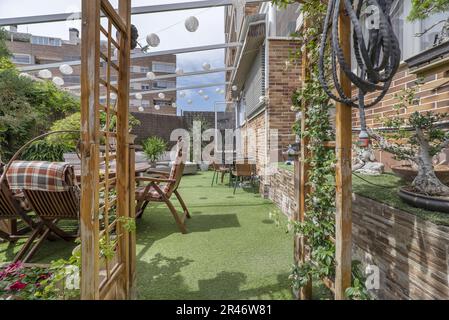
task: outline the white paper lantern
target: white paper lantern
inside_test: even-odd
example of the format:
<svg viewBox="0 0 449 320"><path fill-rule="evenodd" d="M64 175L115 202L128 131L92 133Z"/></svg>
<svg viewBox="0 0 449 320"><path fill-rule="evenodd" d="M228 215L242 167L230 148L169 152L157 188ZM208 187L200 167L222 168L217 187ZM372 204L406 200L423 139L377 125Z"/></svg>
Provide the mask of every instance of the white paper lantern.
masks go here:
<svg viewBox="0 0 449 320"><path fill-rule="evenodd" d="M135 97L137 100L142 100L143 99L143 95L141 93L137 93L136 92Z"/></svg>
<svg viewBox="0 0 449 320"><path fill-rule="evenodd" d="M155 73L151 72L148 72L146 76L148 78L146 79L153 80L157 77L156 76Z"/></svg>
<svg viewBox="0 0 449 320"><path fill-rule="evenodd" d="M237 91L238 87L235 85L232 86L232 91Z"/></svg>
<svg viewBox="0 0 449 320"><path fill-rule="evenodd" d="M158 94L158 97L161 99L165 99L165 97L166 97L164 93L162 93L162 92Z"/></svg>
<svg viewBox="0 0 449 320"><path fill-rule="evenodd" d="M183 75L184 74L184 70L181 68L177 68L175 72L176 72L177 75Z"/></svg>
<svg viewBox="0 0 449 320"><path fill-rule="evenodd" d="M215 91L217 93L221 92L220 91L220 88L216 88Z"/></svg>
<svg viewBox="0 0 449 320"><path fill-rule="evenodd" d="M139 112L143 112L144 110L144 109L141 105L138 109Z"/></svg>
<svg viewBox="0 0 449 320"><path fill-rule="evenodd" d="M160 110L161 106L160 108L160 105L156 105L154 106L155 110Z"/></svg>
<svg viewBox="0 0 449 320"><path fill-rule="evenodd" d="M205 101L208 101L209 100L209 96L207 95L205 95L204 98Z"/></svg>
<svg viewBox="0 0 449 320"><path fill-rule="evenodd" d="M69 75L73 74L73 69L70 65L66 64L62 64L59 68L60 72L64 75Z"/></svg>
<svg viewBox="0 0 449 320"><path fill-rule="evenodd" d="M198 94L202 96L204 93L204 91L203 90L200 90L199 89Z"/></svg>
<svg viewBox="0 0 449 320"><path fill-rule="evenodd" d="M205 62L202 66L203 70L208 71L211 69L211 65L209 63Z"/></svg>
<svg viewBox="0 0 449 320"><path fill-rule="evenodd" d="M52 78L52 74L50 70L46 69L42 70L41 69L38 73L38 76L43 79L48 79Z"/></svg>
<svg viewBox="0 0 449 320"><path fill-rule="evenodd" d="M190 98L187 102L190 106L193 102Z"/></svg>
<svg viewBox="0 0 449 320"><path fill-rule="evenodd" d="M19 77L24 78L33 79L33 78L30 74L26 73L21 73L20 72Z"/></svg>
<svg viewBox="0 0 449 320"><path fill-rule="evenodd" d="M187 94L183 91L182 91L179 93L180 97L184 98L186 95Z"/></svg>
<svg viewBox="0 0 449 320"><path fill-rule="evenodd" d="M173 108L177 108L177 104L174 102L173 101L172 106Z"/></svg>
<svg viewBox="0 0 449 320"><path fill-rule="evenodd" d="M197 31L199 26L199 22L197 18L193 16L190 16L190 17L186 19L185 24L185 28L190 32L195 32Z"/></svg>
<svg viewBox="0 0 449 320"><path fill-rule="evenodd" d="M154 33L150 33L152 34L147 35L146 40L149 46L154 47L155 47L159 46L160 42L160 39L158 35Z"/></svg>
<svg viewBox="0 0 449 320"><path fill-rule="evenodd" d="M55 85L59 86L63 86L64 84L64 80L60 77L54 77L53 80L52 80Z"/></svg>

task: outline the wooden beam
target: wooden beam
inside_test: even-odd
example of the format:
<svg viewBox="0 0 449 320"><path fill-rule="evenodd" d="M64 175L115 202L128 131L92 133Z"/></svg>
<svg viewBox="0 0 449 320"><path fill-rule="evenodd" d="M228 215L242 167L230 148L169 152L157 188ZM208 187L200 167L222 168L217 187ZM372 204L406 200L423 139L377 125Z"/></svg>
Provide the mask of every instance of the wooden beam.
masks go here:
<svg viewBox="0 0 449 320"><path fill-rule="evenodd" d="M336 232L335 236L336 244L336 267L335 290L335 299L340 300L345 299L345 289L351 286L351 263L352 259L351 254L352 239L351 235L352 229L352 183L351 160L352 136L352 111L350 106L342 103L337 103L336 108L336 154L337 158L336 175ZM350 19L346 12L342 0L339 10L339 32L340 44L343 50L345 61L350 64L351 58L351 40L350 42L351 28ZM350 80L340 67L339 76L345 95L349 97L352 95Z"/></svg>
<svg viewBox="0 0 449 320"><path fill-rule="evenodd" d="M99 88L98 84L99 78L99 64L100 58L99 54L100 36L98 29L100 22L100 0L82 0L82 35L83 39L82 50L81 79L81 136L82 140L81 149L81 204L80 208L81 248L81 299L88 300L99 300L99 227L98 216L99 210L98 205L99 194L98 190L99 154L99 114L98 107Z"/></svg>
<svg viewBox="0 0 449 320"><path fill-rule="evenodd" d="M304 222L306 218L306 213L307 209L306 204L306 200L311 191L310 187L308 184L310 165L304 160L310 158L310 153L308 148L309 142L309 138L302 135L301 138L301 147L300 170L296 173L300 174L299 179L300 194L299 197L299 216L298 218L300 222ZM295 263L301 263L307 259L306 240L302 235L295 238ZM305 49L301 57L301 68L302 86L304 87L310 79L309 58ZM298 298L302 300L311 299L312 295L312 280L310 279L309 283L299 291ZM308 106L306 101L303 101L301 108L302 113L301 124L301 132L305 132L307 129L306 123L307 111ZM307 20L303 22L306 29L309 23Z"/></svg>
<svg viewBox="0 0 449 320"><path fill-rule="evenodd" d="M131 0L119 0L119 6L118 13L125 25L125 30L120 33L119 42L120 46L119 55L119 74L118 85L120 89L118 93L117 122L117 183L116 187L117 193L117 216L122 217L129 218L130 200L130 182L129 169L130 165L129 158L129 107L130 73L131 31ZM130 298L130 265L131 263L129 241L129 232L120 225L119 232L123 235L120 239L120 259L125 265L124 273L122 276L123 281L118 283L125 287L124 289L126 297Z"/></svg>

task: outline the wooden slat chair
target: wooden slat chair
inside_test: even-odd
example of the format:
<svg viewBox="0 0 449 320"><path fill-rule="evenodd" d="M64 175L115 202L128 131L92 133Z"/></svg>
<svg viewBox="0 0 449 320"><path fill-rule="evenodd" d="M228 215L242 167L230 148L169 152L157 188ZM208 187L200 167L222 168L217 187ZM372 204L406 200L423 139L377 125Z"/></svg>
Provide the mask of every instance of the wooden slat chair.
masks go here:
<svg viewBox="0 0 449 320"><path fill-rule="evenodd" d="M4 177L0 179L0 221L3 222L7 220L11 223L15 223L18 220L22 220L26 225L25 227L19 230L13 230L16 232L9 233L0 229L0 238L12 242L24 237L23 235L31 229L34 225L33 220L27 215L31 210L22 193L14 193L9 187L7 180ZM0 162L0 176L3 176L3 169L4 165Z"/></svg>
<svg viewBox="0 0 449 320"><path fill-rule="evenodd" d="M185 165L182 152L182 143L179 141L178 146L177 157L172 166L171 172L169 173L153 171L148 172L154 176L150 177L136 177L136 182L145 182L146 185L136 188L136 217L140 218L143 214L147 206L151 202L162 202L166 204L173 216L178 226L182 233L187 233L185 223L185 219L191 217L186 205L178 191L179 184L183 175L184 165ZM181 218L169 198L174 194L183 208L183 215Z"/></svg>
<svg viewBox="0 0 449 320"><path fill-rule="evenodd" d="M221 164L216 160L214 160L213 163L212 162L214 172L211 185L212 187L215 181L216 184L218 184L218 178L221 173L221 182L222 184L224 182L224 178L227 173L230 173L230 168L222 164Z"/></svg>
<svg viewBox="0 0 449 320"><path fill-rule="evenodd" d="M14 261L28 262L38 250L45 240L51 233L66 241L74 240L78 235L67 233L57 226L57 223L62 220L79 220L80 195L80 191L76 181L73 166L63 163L15 161L11 165L7 173L8 182L13 190L21 190L24 194L32 209L40 219L36 227L27 241L15 258ZM36 243L33 242L37 239Z"/></svg>
<svg viewBox="0 0 449 320"><path fill-rule="evenodd" d="M234 165L234 167L231 172L231 177L234 181L234 189L233 193L235 194L236 190L239 180L243 182L244 177L245 178L249 178L253 188L255 191L254 177L255 179L255 165L250 163L248 159L244 159L244 163L240 163L238 160Z"/></svg>

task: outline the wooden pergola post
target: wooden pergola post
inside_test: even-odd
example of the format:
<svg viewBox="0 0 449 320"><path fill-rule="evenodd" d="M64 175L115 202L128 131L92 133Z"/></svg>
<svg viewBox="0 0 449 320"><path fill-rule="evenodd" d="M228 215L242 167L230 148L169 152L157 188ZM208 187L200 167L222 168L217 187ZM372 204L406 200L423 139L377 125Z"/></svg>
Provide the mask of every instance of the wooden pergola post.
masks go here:
<svg viewBox="0 0 449 320"><path fill-rule="evenodd" d="M352 244L352 170L351 160L352 138L352 111L351 107L343 103L337 103L336 108L336 154L337 158L336 175L336 228L335 232L336 248L336 266L335 289L335 299L340 300L345 299L345 290L351 286L351 266L352 258L351 254ZM350 42L351 28L350 19L345 10L343 2L341 1L339 17L339 32L340 44L343 50L345 60L350 64L351 58L351 40ZM351 82L342 69L340 67L339 76L345 96L351 97Z"/></svg>
<svg viewBox="0 0 449 320"><path fill-rule="evenodd" d="M82 41L81 88L81 138L83 143L81 144L82 178L80 218L81 250L82 257L81 266L81 300L96 300L100 298L99 291L99 240L98 201L99 194L97 189L99 182L98 172L99 166L99 112L97 107L99 103L99 67L100 57L99 53L100 35L98 28L100 21L100 0L82 0Z"/></svg>

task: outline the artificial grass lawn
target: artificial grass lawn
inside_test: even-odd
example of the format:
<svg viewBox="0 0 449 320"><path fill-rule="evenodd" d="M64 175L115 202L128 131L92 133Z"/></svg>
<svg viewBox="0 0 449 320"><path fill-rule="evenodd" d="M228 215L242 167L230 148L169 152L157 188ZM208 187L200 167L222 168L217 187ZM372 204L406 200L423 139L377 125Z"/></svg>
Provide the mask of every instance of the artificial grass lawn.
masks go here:
<svg viewBox="0 0 449 320"><path fill-rule="evenodd" d="M371 183L364 181L355 175L353 175L353 192L357 194L386 204L398 209L408 212L428 221L441 225L449 225L449 214L446 213L430 211L410 206L402 201L397 194L398 188L406 184L399 178L392 174L383 174L379 176L370 176L358 174L360 176Z"/></svg>
<svg viewBox="0 0 449 320"><path fill-rule="evenodd" d="M154 204L149 206L141 220L137 222L137 284L138 299L292 299L289 276L293 258L293 242L291 234L287 234L283 228L276 227L273 221L269 219L269 212L277 209L271 201L263 199L251 189L245 190L238 188L234 196L232 188L222 184L211 186L212 172L206 172L191 176L184 176L181 182L180 191L192 215L192 219L187 221L188 234L184 235L180 233L172 216L164 204ZM75 244L62 241L47 241L31 262L46 263L59 258L68 258ZM0 243L0 263L11 260L21 246L4 243ZM329 298L328 293L321 285L314 288L314 298ZM179 204L175 201L175 206L180 210Z"/></svg>

